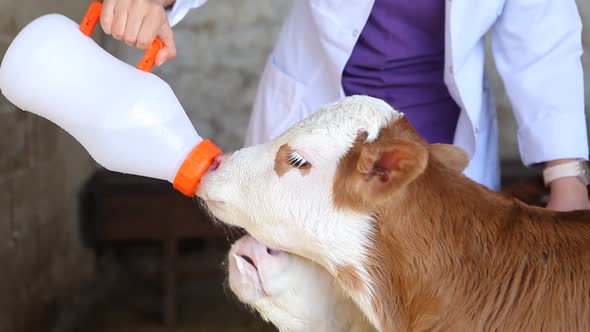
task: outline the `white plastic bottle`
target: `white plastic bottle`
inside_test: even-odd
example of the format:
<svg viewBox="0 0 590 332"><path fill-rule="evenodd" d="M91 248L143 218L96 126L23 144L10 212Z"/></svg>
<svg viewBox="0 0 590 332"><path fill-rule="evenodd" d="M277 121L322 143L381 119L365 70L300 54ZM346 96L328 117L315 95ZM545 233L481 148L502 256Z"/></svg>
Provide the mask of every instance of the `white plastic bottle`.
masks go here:
<svg viewBox="0 0 590 332"><path fill-rule="evenodd" d="M194 194L201 177L221 152L214 144L198 135L169 85L153 74L140 70L117 59L100 47L80 29L80 25L62 15L50 14L34 20L19 33L9 47L0 66L0 90L5 97L19 108L46 118L61 127L78 140L96 161L108 170L166 180L174 184L175 188L189 196ZM92 31L101 12L94 3L85 18L91 17Z"/></svg>

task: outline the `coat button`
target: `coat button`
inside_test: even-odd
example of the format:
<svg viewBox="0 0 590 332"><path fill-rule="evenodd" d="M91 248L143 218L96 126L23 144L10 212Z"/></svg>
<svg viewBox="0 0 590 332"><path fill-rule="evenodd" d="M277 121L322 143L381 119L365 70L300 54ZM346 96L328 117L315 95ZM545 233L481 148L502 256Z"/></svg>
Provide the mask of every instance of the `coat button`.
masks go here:
<svg viewBox="0 0 590 332"><path fill-rule="evenodd" d="M475 127L477 128L474 128L474 134L477 135L479 134L479 128Z"/></svg>
<svg viewBox="0 0 590 332"><path fill-rule="evenodd" d="M449 66L448 70L450 74L453 74L453 66Z"/></svg>
<svg viewBox="0 0 590 332"><path fill-rule="evenodd" d="M356 38L356 36L357 38L359 34L359 30L358 29L354 29L352 32L352 36Z"/></svg>

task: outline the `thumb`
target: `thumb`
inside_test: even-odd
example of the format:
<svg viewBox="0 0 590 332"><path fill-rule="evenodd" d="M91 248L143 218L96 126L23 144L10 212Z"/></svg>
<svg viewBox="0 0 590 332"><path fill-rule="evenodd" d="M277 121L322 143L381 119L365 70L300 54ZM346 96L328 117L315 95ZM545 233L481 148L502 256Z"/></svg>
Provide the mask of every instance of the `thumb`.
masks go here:
<svg viewBox="0 0 590 332"><path fill-rule="evenodd" d="M164 43L164 47L159 51L156 57L156 62L155 60L156 65L161 66L165 62L176 57L177 53L174 37L173 31L169 24L164 24L160 29L158 36L162 41Z"/></svg>

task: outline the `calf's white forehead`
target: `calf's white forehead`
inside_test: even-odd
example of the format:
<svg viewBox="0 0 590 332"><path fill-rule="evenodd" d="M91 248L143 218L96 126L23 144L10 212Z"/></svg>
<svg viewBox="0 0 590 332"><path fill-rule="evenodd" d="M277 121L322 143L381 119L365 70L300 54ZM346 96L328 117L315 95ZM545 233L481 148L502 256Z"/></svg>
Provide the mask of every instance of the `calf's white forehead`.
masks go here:
<svg viewBox="0 0 590 332"><path fill-rule="evenodd" d="M367 96L355 95L336 102L322 106L319 110L307 118L294 125L274 142L275 148L283 144L288 143L298 146L312 146L318 143L327 144L336 148L348 149L353 143L360 132L368 133L367 142L375 141L380 131L389 123L402 117L403 113L396 111L387 103L379 99ZM316 142L323 137L329 138L331 142Z"/></svg>

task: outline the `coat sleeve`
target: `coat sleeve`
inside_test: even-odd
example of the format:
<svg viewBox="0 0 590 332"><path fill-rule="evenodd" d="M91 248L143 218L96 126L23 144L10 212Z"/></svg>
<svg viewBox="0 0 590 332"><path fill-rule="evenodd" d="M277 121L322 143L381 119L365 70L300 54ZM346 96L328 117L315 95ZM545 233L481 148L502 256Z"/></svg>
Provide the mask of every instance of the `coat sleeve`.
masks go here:
<svg viewBox="0 0 590 332"><path fill-rule="evenodd" d="M575 0L506 0L503 10L493 29L493 52L497 68L502 79L518 125L518 142L522 161L527 165L563 158L579 158L588 159L588 137L584 103L584 87L581 57L583 51L581 38L582 24Z"/></svg>
<svg viewBox="0 0 590 332"><path fill-rule="evenodd" d="M196 8L201 6L207 2L207 0L176 0L172 6L168 8L167 12L169 23L172 27L179 23L186 15L191 9Z"/></svg>

